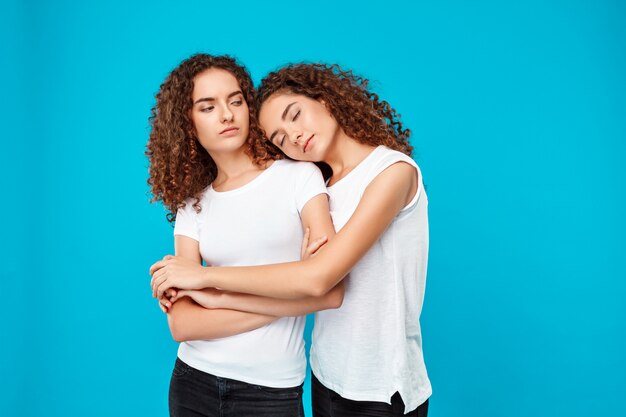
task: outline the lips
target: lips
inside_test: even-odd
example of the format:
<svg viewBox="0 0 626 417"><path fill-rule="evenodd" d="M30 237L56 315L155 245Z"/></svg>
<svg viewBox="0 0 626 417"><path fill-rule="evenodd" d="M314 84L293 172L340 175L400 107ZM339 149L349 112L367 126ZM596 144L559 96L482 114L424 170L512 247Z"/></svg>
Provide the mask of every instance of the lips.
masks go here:
<svg viewBox="0 0 626 417"><path fill-rule="evenodd" d="M307 141L305 143L303 148L303 152L306 153L308 147L311 141L314 136L315 135L311 135Z"/></svg>
<svg viewBox="0 0 626 417"><path fill-rule="evenodd" d="M220 132L220 134L230 134L234 133L239 130L239 128L232 126L230 127L229 127Z"/></svg>

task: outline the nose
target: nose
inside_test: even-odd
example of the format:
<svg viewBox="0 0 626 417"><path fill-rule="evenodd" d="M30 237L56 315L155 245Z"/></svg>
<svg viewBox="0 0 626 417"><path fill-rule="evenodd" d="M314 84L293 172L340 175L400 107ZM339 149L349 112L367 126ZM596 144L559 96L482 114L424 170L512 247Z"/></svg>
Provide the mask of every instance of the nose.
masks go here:
<svg viewBox="0 0 626 417"><path fill-rule="evenodd" d="M298 145L303 135L302 136L302 132L300 132L294 131L289 134L289 139L294 145Z"/></svg>
<svg viewBox="0 0 626 417"><path fill-rule="evenodd" d="M221 120L224 124L224 122L229 122L233 120L233 115L232 111L227 107L229 106L224 106L221 116Z"/></svg>

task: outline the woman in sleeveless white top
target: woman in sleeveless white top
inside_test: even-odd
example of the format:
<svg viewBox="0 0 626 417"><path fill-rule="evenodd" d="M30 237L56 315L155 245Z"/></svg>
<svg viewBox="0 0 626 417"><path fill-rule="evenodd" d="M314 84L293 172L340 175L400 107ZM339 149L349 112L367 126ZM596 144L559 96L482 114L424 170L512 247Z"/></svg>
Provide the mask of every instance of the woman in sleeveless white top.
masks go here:
<svg viewBox="0 0 626 417"><path fill-rule="evenodd" d="M424 297L428 249L427 199L418 165L410 158L409 129L404 129L394 108L367 90L367 81L335 66L300 64L285 67L266 76L258 92L261 104L259 118L267 139L292 159L325 163L332 171L328 184L331 212L337 235L310 258L304 261L244 268L208 268L188 272L179 260L173 259L159 266L184 271L188 276L184 283L177 272L154 282L154 288L159 294L170 288L199 288L212 287L249 295L214 292L214 306L226 306L246 311L262 312L269 308L262 297L272 297L288 300L325 294L346 277L346 291L342 308L316 314L311 353L311 365L316 381L340 400L352 401L344 410L328 410L328 404L313 403L314 415L357 415L364 410L374 413L378 404L385 403L391 406L377 415L426 415L432 390L424 363L419 317Z"/></svg>

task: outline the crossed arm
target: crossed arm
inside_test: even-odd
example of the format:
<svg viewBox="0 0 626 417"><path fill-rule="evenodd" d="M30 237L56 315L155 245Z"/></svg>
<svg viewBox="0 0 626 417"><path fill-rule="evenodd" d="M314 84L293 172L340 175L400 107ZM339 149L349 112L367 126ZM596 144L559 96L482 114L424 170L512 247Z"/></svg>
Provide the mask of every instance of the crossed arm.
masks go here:
<svg viewBox="0 0 626 417"><path fill-rule="evenodd" d="M339 285L331 291L320 297L307 296L291 300L275 299L247 294L225 293L212 289L191 292L175 291L176 295L166 309L170 330L173 338L179 342L191 340L205 340L230 336L258 328L284 316L295 316L325 309L339 307L343 299L343 285ZM301 214L303 226L309 230L312 238L317 241L322 235L332 239L334 231L329 213L327 196L323 194L311 199L304 207ZM176 258L183 260L194 269L206 269L202 267L198 241L185 236L176 235L175 240Z"/></svg>

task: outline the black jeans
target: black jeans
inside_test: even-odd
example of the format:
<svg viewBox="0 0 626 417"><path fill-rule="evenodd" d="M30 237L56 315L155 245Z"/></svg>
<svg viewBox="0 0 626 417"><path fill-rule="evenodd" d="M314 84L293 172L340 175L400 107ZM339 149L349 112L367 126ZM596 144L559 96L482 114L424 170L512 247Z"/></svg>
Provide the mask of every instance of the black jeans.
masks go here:
<svg viewBox="0 0 626 417"><path fill-rule="evenodd" d="M398 391L391 398L391 405L383 402L365 401L355 401L343 398L338 394L322 385L318 379L312 373L312 383L311 381L313 412L313 417L391 417L401 416L422 417L426 417L428 412L428 400L417 408L404 415L404 403Z"/></svg>
<svg viewBox="0 0 626 417"><path fill-rule="evenodd" d="M250 416L259 417L304 417L302 401L302 385L291 388L274 388L251 384L240 381L215 376L193 368L177 358L170 382L169 399L169 409L171 417L242 417Z"/></svg>

